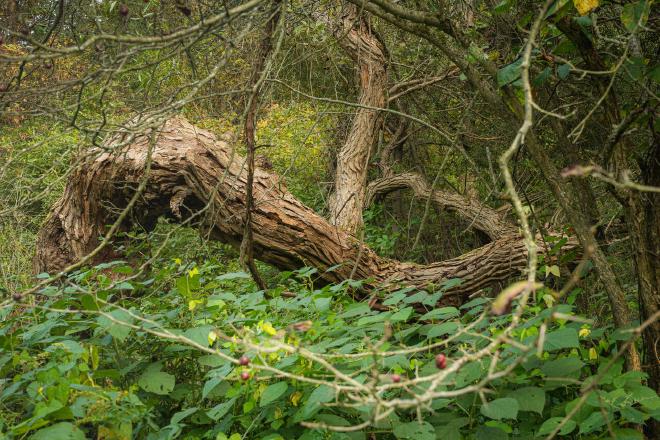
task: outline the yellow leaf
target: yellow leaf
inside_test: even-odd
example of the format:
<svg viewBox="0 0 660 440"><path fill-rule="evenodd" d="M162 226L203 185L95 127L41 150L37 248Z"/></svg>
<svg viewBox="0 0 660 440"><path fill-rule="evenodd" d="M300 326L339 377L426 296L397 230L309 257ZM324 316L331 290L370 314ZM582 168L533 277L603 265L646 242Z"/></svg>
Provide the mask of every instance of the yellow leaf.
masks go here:
<svg viewBox="0 0 660 440"><path fill-rule="evenodd" d="M596 350L593 346L589 351L589 359L592 360L596 360L598 357L598 355Z"/></svg>
<svg viewBox="0 0 660 440"><path fill-rule="evenodd" d="M594 9L599 6L599 0L573 0L573 2L580 15L584 15L588 13Z"/></svg>
<svg viewBox="0 0 660 440"><path fill-rule="evenodd" d="M543 296L543 299L546 304L547 307L550 308L553 306L555 299L552 295L548 294L547 294Z"/></svg>
<svg viewBox="0 0 660 440"><path fill-rule="evenodd" d="M302 397L302 393L299 391L297 391L293 393L290 398L291 401L294 406L298 406L299 402Z"/></svg>
<svg viewBox="0 0 660 440"><path fill-rule="evenodd" d="M578 333L580 337L586 337L590 335L591 331L587 328L581 328Z"/></svg>
<svg viewBox="0 0 660 440"><path fill-rule="evenodd" d="M217 335L215 331L210 331L208 335L208 342L209 346L213 345L213 344L217 339Z"/></svg>
<svg viewBox="0 0 660 440"><path fill-rule="evenodd" d="M175 258L173 259L174 263L175 263L179 265L182 264L182 260L179 258Z"/></svg>
<svg viewBox="0 0 660 440"><path fill-rule="evenodd" d="M188 306L189 310L192 311L200 304L204 303L203 302L202 300L190 300Z"/></svg>
<svg viewBox="0 0 660 440"><path fill-rule="evenodd" d="M261 329L266 333L271 336L275 336L277 333L276 329L274 328L270 322L266 322L261 325Z"/></svg>
<svg viewBox="0 0 660 440"><path fill-rule="evenodd" d="M546 266L546 276L548 276L548 274L551 274L559 278L560 276L560 270L558 266L557 265L553 265L551 266Z"/></svg>

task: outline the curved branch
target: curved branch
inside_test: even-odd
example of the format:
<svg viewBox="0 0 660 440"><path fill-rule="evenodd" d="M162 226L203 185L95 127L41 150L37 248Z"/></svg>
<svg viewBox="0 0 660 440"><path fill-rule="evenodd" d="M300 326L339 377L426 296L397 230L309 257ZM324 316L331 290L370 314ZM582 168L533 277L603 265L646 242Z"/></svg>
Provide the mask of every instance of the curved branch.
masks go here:
<svg viewBox="0 0 660 440"><path fill-rule="evenodd" d="M372 203L376 197L384 195L397 190L410 189L418 197L425 199L431 197L433 202L446 209L456 213L472 222L473 227L484 232L493 240L516 233L517 229L514 225L506 221L503 214L483 204L478 200L466 197L452 191L445 191L431 188L427 181L420 175L415 173L404 173L376 179L369 183L365 200L366 206Z"/></svg>

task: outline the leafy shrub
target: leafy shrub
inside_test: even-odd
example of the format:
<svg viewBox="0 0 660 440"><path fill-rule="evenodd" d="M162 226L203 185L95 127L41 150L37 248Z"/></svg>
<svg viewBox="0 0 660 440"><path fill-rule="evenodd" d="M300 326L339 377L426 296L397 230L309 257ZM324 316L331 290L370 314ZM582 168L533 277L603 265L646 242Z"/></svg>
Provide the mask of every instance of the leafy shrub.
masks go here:
<svg viewBox="0 0 660 440"><path fill-rule="evenodd" d="M147 274L135 274L130 266L119 261L76 272L61 287L49 286L27 304L17 304L1 309L0 399L3 403L0 430L5 438L38 438L86 438L204 439L247 438L270 439L361 439L376 431L385 438L405 439L534 437L547 435L570 413L559 434L585 438L615 433L626 438L642 438L633 428L651 417L660 418L660 398L643 384L643 373L622 373L623 358L617 355L617 343L628 337L607 327L593 328L567 304L548 305L549 289L541 289L522 314L519 326L509 327L516 311L499 317L488 313L490 299L478 297L460 307L432 307L457 280L451 280L434 292L402 290L382 294L381 302L391 310L377 311L351 297L361 283L351 281L315 288L315 268L281 274L277 286L267 292L256 291L247 273L226 271L227 266L211 262L197 264L167 257ZM378 387L381 402L406 401L434 390L438 394L417 407L400 408L367 428L345 433L304 428L301 422L353 427L369 420L376 406L368 392L351 392L356 401L336 387ZM435 355L446 354L446 372L438 369ZM446 373L436 385L424 378L437 376ZM538 337L544 333L544 348L538 351ZM412 302L421 303L427 310L413 308Z"/></svg>

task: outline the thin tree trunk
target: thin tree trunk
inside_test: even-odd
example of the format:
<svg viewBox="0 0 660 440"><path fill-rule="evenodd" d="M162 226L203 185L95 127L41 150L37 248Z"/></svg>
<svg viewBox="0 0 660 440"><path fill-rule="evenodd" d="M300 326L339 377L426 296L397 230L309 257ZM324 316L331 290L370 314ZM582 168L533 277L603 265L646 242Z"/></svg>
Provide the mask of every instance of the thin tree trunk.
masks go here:
<svg viewBox="0 0 660 440"><path fill-rule="evenodd" d="M257 112L261 88L263 84L264 74L267 69L267 60L272 50L272 37L281 13L279 0L273 3L274 12L266 25L265 34L261 42L256 61L254 65L249 83L252 91L248 99L244 130L247 155L246 207L244 220L245 228L240 248L240 261L243 266L248 269L254 280L261 289L265 290L266 286L260 275L255 263L253 253L253 238L252 211L254 207L253 187L256 144L255 136Z"/></svg>
<svg viewBox="0 0 660 440"><path fill-rule="evenodd" d="M331 223L348 232L356 234L363 226L362 212L366 187L368 166L373 146L377 138L381 119L380 113L372 108L383 108L387 101L386 94L387 88L386 50L364 17L359 15L357 7L353 5L347 5L343 15L337 22L334 31L341 45L350 57L356 62L359 87L358 103L363 106L357 110L346 140L338 152L334 192L329 201Z"/></svg>
<svg viewBox="0 0 660 440"><path fill-rule="evenodd" d="M517 234L506 235L484 246L453 259L426 265L403 262L380 257L350 234L335 227L291 195L277 176L257 167L254 172L253 246L256 257L281 269L290 270L306 265L318 268L320 277L327 282L340 282L352 276L356 279L371 279L370 283L388 288L399 286L414 286L427 289L431 285L439 286L448 279L461 278L464 283L448 292L447 297L454 297L457 302L478 290L520 274L526 267L527 256L525 246ZM210 204L205 216L199 215L195 226L208 231L209 237L237 246L241 243L245 229L243 213L246 207L247 172L242 165L243 159L232 154L232 147L228 141L216 139L211 133L195 127L180 117L168 121L158 136L153 150L151 171L145 190L122 226L125 230L136 224L148 230L154 227L158 218L164 216L181 222ZM54 206L38 237L35 269L52 273L81 258L98 245L98 240L128 201L143 178L149 140L143 136L126 148L113 154L99 150L72 174L62 197ZM106 249L94 262L104 261L119 257ZM106 144L106 149L117 143L117 139L110 139ZM341 265L330 272L325 270L336 265ZM567 248L576 247L572 241Z"/></svg>

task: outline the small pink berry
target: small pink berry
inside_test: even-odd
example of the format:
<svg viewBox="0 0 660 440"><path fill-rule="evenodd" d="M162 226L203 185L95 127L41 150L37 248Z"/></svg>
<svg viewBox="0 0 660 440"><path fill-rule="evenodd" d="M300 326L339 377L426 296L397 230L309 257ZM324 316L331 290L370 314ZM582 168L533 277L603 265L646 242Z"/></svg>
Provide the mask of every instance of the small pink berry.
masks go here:
<svg viewBox="0 0 660 440"><path fill-rule="evenodd" d="M444 353L439 353L441 354L436 355L435 360L436 367L439 369L445 369L446 367L447 362L447 358Z"/></svg>
<svg viewBox="0 0 660 440"><path fill-rule="evenodd" d="M250 373L247 371L242 371L240 375L240 376L243 381L247 381L250 377Z"/></svg>
<svg viewBox="0 0 660 440"><path fill-rule="evenodd" d="M245 366L249 365L250 361L250 359L246 356L244 355L239 358L239 363L241 366Z"/></svg>
<svg viewBox="0 0 660 440"><path fill-rule="evenodd" d="M391 379L393 383L399 383L401 380L401 376L397 374L393 374L392 376L391 374Z"/></svg>

